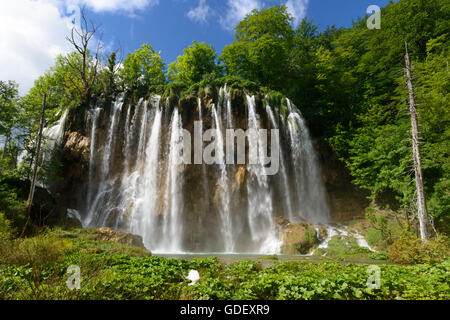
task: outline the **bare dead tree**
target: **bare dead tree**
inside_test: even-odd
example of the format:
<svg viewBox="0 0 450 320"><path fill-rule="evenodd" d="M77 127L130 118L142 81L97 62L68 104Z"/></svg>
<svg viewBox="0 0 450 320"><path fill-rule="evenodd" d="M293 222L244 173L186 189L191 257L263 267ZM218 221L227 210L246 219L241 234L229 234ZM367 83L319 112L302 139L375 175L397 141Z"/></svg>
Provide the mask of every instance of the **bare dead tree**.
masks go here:
<svg viewBox="0 0 450 320"><path fill-rule="evenodd" d="M410 103L411 128L413 152L414 166L416 186L417 198L417 209L420 231L422 242L426 243L429 237L428 226L428 216L424 188L420 153L418 128L417 113L411 74L411 67L408 50L408 45L405 41L405 47L406 51L405 58L407 80L407 84L410 100L409 105Z"/></svg>
<svg viewBox="0 0 450 320"><path fill-rule="evenodd" d="M99 26L95 25L92 21L87 19L85 8L83 7L80 12L80 28L73 27L70 35L65 38L75 49L81 58L81 64L74 63L67 55L64 59L67 64L80 78L81 82L81 86L75 78L69 75L69 80L76 89L81 98L81 101L85 103L89 102L92 90L97 81L99 70L99 64L101 59L102 45L102 35L99 31ZM96 48L92 56L92 60L89 48L96 34L98 34Z"/></svg>

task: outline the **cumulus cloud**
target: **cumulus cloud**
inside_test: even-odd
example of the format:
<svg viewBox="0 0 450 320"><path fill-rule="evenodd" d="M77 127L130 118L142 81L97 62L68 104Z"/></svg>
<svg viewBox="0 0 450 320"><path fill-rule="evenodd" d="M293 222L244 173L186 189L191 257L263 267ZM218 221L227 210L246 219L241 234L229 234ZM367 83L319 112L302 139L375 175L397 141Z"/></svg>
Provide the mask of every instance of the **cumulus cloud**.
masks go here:
<svg viewBox="0 0 450 320"><path fill-rule="evenodd" d="M234 29L238 23L240 21L249 13L254 9L261 9L262 5L261 1L257 0L227 0L227 8L224 16L220 18L220 22L223 28L230 30Z"/></svg>
<svg viewBox="0 0 450 320"><path fill-rule="evenodd" d="M309 3L309 0L288 0L286 3L287 9L289 13L293 16L294 20L294 26L298 26L300 22L306 15L307 8Z"/></svg>
<svg viewBox="0 0 450 320"><path fill-rule="evenodd" d="M54 1L14 0L16 1L0 1L0 80L14 80L19 83L21 95L27 92L33 85L34 80L38 78L47 68L53 64L54 59L57 55L68 51L70 47L65 37L73 26L72 21L73 17L69 16L61 16L58 4Z"/></svg>
<svg viewBox="0 0 450 320"><path fill-rule="evenodd" d="M187 17L192 20L199 23L206 23L208 16L212 11L210 7L206 4L206 0L199 0L199 5L195 8L190 9L188 13L187 12Z"/></svg>
<svg viewBox="0 0 450 320"><path fill-rule="evenodd" d="M129 12L133 12L137 10L142 10L148 7L151 7L159 4L159 0L68 0L70 2L81 5L85 5L90 8L96 12L106 11L109 12L125 11Z"/></svg>
<svg viewBox="0 0 450 320"><path fill-rule="evenodd" d="M78 21L80 6L85 5L92 10L97 11L116 12L120 11L130 13L157 4L159 0L23 0L5 1L1 0L0 5L0 81L13 80L19 83L20 94L25 94L33 85L35 80L53 65L57 55L66 53L72 50L65 38L70 32L74 25L74 21Z"/></svg>

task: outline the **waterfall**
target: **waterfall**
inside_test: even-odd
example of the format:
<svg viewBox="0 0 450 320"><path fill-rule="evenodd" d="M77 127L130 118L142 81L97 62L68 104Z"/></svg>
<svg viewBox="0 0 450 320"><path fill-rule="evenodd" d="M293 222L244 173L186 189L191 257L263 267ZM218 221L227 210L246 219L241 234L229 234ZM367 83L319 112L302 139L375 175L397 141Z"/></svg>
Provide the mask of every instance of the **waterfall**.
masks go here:
<svg viewBox="0 0 450 320"><path fill-rule="evenodd" d="M250 229L252 238L255 242L260 243L259 251L263 253L275 253L279 252L281 244L276 233L274 218L272 212L272 195L268 184L268 180L262 160L262 153L259 147L263 144L261 135L258 131L258 145L254 145L253 139L249 139L249 150L258 150L258 164L248 166L248 170L250 174L251 178L247 185L248 199L248 216ZM256 115L255 106L255 100L254 96L246 95L248 106L248 125L249 129L254 129L258 130L261 128Z"/></svg>
<svg viewBox="0 0 450 320"><path fill-rule="evenodd" d="M162 113L159 107L160 96L152 101L152 104L156 109L150 136L145 152L145 162L140 183L137 187L139 192L136 201L137 209L133 210L131 220L132 220L131 229L133 233L142 235L145 244L151 246L159 240L154 236L156 234L157 218L158 176L158 164L160 145L160 139L162 119ZM131 180L130 188L134 187L134 179Z"/></svg>
<svg viewBox="0 0 450 320"><path fill-rule="evenodd" d="M91 227L99 224L104 225L111 211L111 207L107 206L115 180L115 178L111 176L110 170L111 164L111 154L115 140L115 136L117 124L117 116L122 107L124 95L122 93L112 106L110 114L111 122L103 148L102 162L100 172L101 172L100 179L99 189L96 194L95 198L88 203L89 207L87 217L83 221L83 225ZM108 210L101 210L104 206L110 209ZM94 162L96 157L90 158ZM102 214L98 214L99 210Z"/></svg>
<svg viewBox="0 0 450 320"><path fill-rule="evenodd" d="M289 113L287 119L291 150L294 161L295 175L295 181L297 189L297 197L300 216L305 220L313 224L328 223L330 215L325 195L325 192L321 176L316 153L312 143L306 123L299 110L293 105L289 99L286 99Z"/></svg>
<svg viewBox="0 0 450 320"><path fill-rule="evenodd" d="M90 131L91 143L86 208L79 209L84 226L95 227L107 226L141 235L145 246L153 252L161 253L210 252L275 254L281 251L279 216L291 222L307 221L313 224L327 223L329 216L325 193L315 151L304 120L299 110L288 99L286 120L281 114L279 106L270 106L266 100L265 109L261 109L253 96L245 95L245 109L237 109L232 102L230 89L225 86L220 88L218 103L203 106L199 97L192 110L185 110L186 106L169 106L169 99L163 104L160 96L155 95L124 107L124 95L120 95L107 113L98 108L90 110ZM204 162L192 164L181 163L181 154L184 150L186 133L197 116L202 134L206 128L214 131L214 158L219 161L211 166ZM254 131L257 139L248 139L248 161L254 154L256 164L243 164L226 163L226 132L229 128ZM267 127L280 131L280 171L274 176L268 176L265 161L266 134L261 131ZM199 146L203 151L204 143L202 139ZM246 128L236 128L240 124Z"/></svg>
<svg viewBox="0 0 450 320"><path fill-rule="evenodd" d="M181 194L182 182L182 178L180 174L180 168L179 159L182 143L181 139L182 135L181 120L178 112L178 108L174 109L170 126L170 148L167 172L166 181L166 188L164 198L163 233L162 245L160 248L156 247L156 250L164 252L182 252L182 245L181 241L182 237L182 226L180 222L180 214L182 203Z"/></svg>
<svg viewBox="0 0 450 320"><path fill-rule="evenodd" d="M98 123L98 119L101 109L99 108L95 108L90 111L91 126L90 141L90 148L89 171L89 179L86 205L89 206L92 200L92 188L94 176L94 168L96 156L96 131ZM84 221L81 218L80 221Z"/></svg>
<svg viewBox="0 0 450 320"><path fill-rule="evenodd" d="M60 117L54 125L50 127L43 128L42 135L42 142L43 146L42 158L45 161L50 161L53 155L52 152L55 148L60 147L63 141L65 126L67 119L69 109L66 109L63 113L59 112ZM18 167L24 160L28 156L28 152L25 150L23 150L18 157L17 162ZM38 181L38 185L43 185Z"/></svg>
<svg viewBox="0 0 450 320"><path fill-rule="evenodd" d="M217 156L220 160L220 176L218 184L219 186L219 193L221 208L219 208L221 220L221 231L224 241L225 252L233 252L234 250L233 236L232 227L232 223L230 215L230 203L229 184L227 174L227 167L225 163L225 153L224 138L225 136L222 132L222 124L220 120L216 109L214 105L212 105L212 109L214 118L214 122L216 131L216 143L217 145L216 150L220 151Z"/></svg>
<svg viewBox="0 0 450 320"><path fill-rule="evenodd" d="M50 161L52 156L51 151L57 146L61 145L64 134L65 125L67 118L68 113L69 109L66 109L61 116L54 126L47 128L49 127L43 129L42 134L45 146L43 156L44 161Z"/></svg>
<svg viewBox="0 0 450 320"><path fill-rule="evenodd" d="M280 151L280 173L283 187L282 190L282 194L285 195L286 200L285 203L286 204L285 209L287 212L288 217L290 221L295 221L292 203L291 189L289 185L288 180L286 164L286 160L283 151L283 147L280 143L279 153ZM276 129L280 129L277 124L271 107L266 99L265 104L266 102L266 111L269 117L272 127Z"/></svg>

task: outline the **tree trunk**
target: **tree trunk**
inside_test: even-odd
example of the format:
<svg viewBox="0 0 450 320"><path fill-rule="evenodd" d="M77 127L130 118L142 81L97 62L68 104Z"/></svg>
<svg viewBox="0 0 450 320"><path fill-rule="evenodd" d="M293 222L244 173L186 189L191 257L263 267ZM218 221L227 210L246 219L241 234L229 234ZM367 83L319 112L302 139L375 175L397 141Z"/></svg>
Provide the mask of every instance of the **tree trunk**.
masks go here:
<svg viewBox="0 0 450 320"><path fill-rule="evenodd" d="M409 93L410 103L411 128L412 138L413 153L415 177L417 196L417 205L420 233L422 242L426 243L429 237L428 228L428 218L424 188L421 163L418 128L417 113L414 92L411 75L411 68L408 50L408 45L405 41L406 52L405 57L407 80L407 84Z"/></svg>
<svg viewBox="0 0 450 320"><path fill-rule="evenodd" d="M31 211L32 204L34 196L36 178L37 176L39 160L41 144L43 127L44 125L45 110L46 106L46 94L44 94L43 101L43 105L41 115L39 131L36 138L37 138L37 144L35 156L34 160L32 177L29 195L27 203L28 219L29 219Z"/></svg>
<svg viewBox="0 0 450 320"><path fill-rule="evenodd" d="M5 135L4 148L3 147L2 159L5 159L6 157L7 150L9 142L10 136L10 134L9 133Z"/></svg>

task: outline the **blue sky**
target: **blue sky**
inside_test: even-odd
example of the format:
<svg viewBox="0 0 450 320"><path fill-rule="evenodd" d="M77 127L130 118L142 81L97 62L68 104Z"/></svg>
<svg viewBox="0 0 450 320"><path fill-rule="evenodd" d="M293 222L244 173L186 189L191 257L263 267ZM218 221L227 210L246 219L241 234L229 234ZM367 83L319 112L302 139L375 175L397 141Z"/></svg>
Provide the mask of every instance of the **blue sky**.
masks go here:
<svg viewBox="0 0 450 320"><path fill-rule="evenodd" d="M134 51L143 43L148 42L157 50L161 50L164 60L168 63L174 60L194 40L199 42L204 41L213 45L219 53L224 46L232 42L234 37L233 30L226 29L219 20L226 16L227 7L224 0L208 0L210 6L214 12L209 14L207 20L200 22L190 19L187 13L198 4L196 0L163 0L158 5L135 13L135 16L119 15L112 13L93 14L94 18L101 23L105 33L103 38L109 47L117 47L119 42L124 52ZM306 11L306 17L319 25L319 29L323 30L327 25L333 25L349 27L356 18L364 16L368 6L374 4L382 7L389 3L389 0L309 0ZM264 8L276 4L284 4L286 1L264 1Z"/></svg>
<svg viewBox="0 0 450 320"><path fill-rule="evenodd" d="M64 38L70 31L81 7L85 6L91 19L100 24L103 32L102 40L106 51L114 50L120 46L124 54L135 50L143 43L150 43L156 51L160 51L166 63L172 62L193 41L204 41L213 45L219 54L223 47L233 41L233 29L239 20L254 8L263 8L278 4L285 4L297 23L305 16L319 26L320 31L329 25L349 27L359 17L364 16L369 5L377 5L383 8L390 0L13 0L0 0L0 80L14 80L20 84L20 93L25 94L36 79L52 66L57 55L67 53L72 49Z"/></svg>

